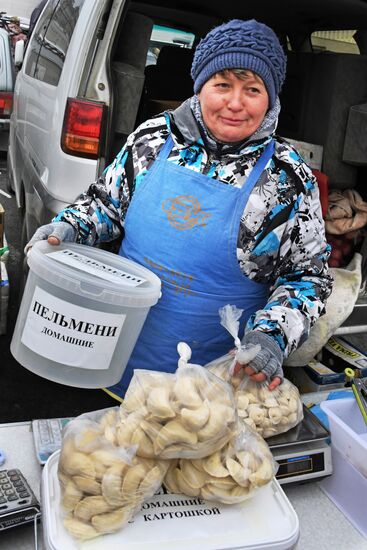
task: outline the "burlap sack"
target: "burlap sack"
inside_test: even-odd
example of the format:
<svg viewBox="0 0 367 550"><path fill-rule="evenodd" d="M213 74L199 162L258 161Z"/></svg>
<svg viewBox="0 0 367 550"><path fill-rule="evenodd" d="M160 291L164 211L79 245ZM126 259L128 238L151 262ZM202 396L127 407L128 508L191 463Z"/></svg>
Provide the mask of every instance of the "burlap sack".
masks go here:
<svg viewBox="0 0 367 550"><path fill-rule="evenodd" d="M334 279L334 283L332 292L327 301L325 315L319 318L311 330L309 338L293 353L283 362L287 366L304 366L319 352L329 339L348 317L352 312L360 290L362 278L361 268L362 258L361 254L356 253L351 261L346 268L331 268L330 271Z"/></svg>
<svg viewBox="0 0 367 550"><path fill-rule="evenodd" d="M348 233L359 229L363 227L367 224L367 203L362 198L357 191L350 189L342 191L335 190L330 192L329 197L329 204L327 213L325 216L325 222L326 232L331 234L340 235Z"/></svg>

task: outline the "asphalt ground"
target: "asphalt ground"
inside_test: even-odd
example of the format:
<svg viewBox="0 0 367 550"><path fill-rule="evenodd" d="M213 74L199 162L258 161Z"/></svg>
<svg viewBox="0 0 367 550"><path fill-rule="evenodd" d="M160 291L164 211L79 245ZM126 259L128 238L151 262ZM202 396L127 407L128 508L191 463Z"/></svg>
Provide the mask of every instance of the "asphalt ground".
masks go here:
<svg viewBox="0 0 367 550"><path fill-rule="evenodd" d="M16 321L21 300L21 278L24 256L21 244L22 215L16 204L14 195L9 198L0 192L0 201L5 211L5 221L4 228L10 251L7 261L7 267L9 283L9 302L6 314L7 326L5 334L0 335L0 423L15 422L43 418L51 418L76 416L82 413L116 405L119 403L110 397L102 390L82 389L55 383L34 374L19 364L11 354L10 345ZM8 193L7 184L8 178L5 154L0 157L0 189Z"/></svg>

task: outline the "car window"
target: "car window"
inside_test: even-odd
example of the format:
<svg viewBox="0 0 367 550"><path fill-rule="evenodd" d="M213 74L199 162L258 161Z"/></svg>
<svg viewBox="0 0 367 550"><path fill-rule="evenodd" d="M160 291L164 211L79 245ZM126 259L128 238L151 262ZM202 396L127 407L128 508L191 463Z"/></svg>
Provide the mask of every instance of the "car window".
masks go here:
<svg viewBox="0 0 367 550"><path fill-rule="evenodd" d="M52 85L56 86L59 81L70 41L82 7L84 0L50 0L43 14L42 21L40 21L36 27L30 42L29 47L30 51L27 57L25 71L28 75Z"/></svg>
<svg viewBox="0 0 367 550"><path fill-rule="evenodd" d="M311 36L311 42L314 51L326 51L342 53L360 54L359 49L356 43L354 36L357 32L354 30L334 30L332 31L322 31L314 32Z"/></svg>
<svg viewBox="0 0 367 550"><path fill-rule="evenodd" d="M154 25L152 31L147 54L146 65L151 65L156 64L158 56L162 47L167 44L176 45L185 48L192 48L196 36L192 33L169 27L158 25Z"/></svg>

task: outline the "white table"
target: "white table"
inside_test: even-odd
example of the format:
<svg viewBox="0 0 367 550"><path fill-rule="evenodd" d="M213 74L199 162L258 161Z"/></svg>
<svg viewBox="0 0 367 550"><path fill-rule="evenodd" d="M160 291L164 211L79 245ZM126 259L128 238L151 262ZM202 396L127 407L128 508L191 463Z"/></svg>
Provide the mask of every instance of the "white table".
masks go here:
<svg viewBox="0 0 367 550"><path fill-rule="evenodd" d="M296 550L367 550L367 541L335 506L321 490L317 482L312 482L304 485L288 485L283 487L299 518L300 526L300 538ZM31 422L23 422L8 424L0 424L0 448L4 450L8 459L2 468L19 468L24 474L37 497L40 498L40 485L41 467L37 461L33 441L33 436L31 430ZM34 525L26 525L0 533L0 550L35 550ZM37 526L38 539L38 550L44 550L41 524Z"/></svg>

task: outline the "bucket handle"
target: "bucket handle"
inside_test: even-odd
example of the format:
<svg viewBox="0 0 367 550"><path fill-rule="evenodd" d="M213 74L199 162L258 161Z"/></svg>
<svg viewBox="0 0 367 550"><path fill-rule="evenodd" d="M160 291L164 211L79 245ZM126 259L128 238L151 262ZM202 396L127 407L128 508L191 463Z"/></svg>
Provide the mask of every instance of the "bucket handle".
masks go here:
<svg viewBox="0 0 367 550"><path fill-rule="evenodd" d="M92 285L90 285L90 283L81 282L79 285L81 291L83 291L83 293L93 296L101 296L104 292L104 290L102 289L98 289L95 287L94 286L92 291Z"/></svg>

